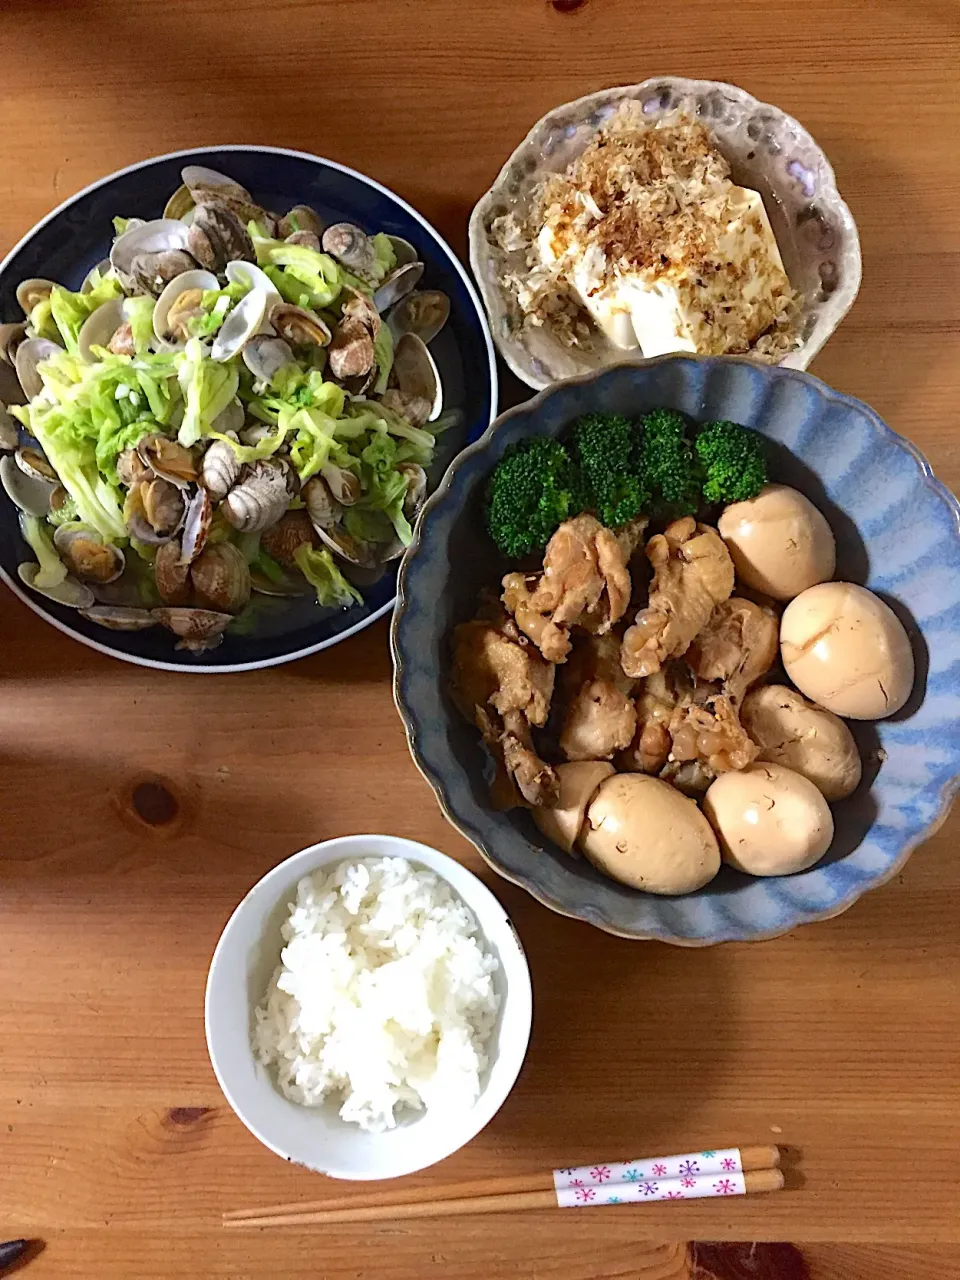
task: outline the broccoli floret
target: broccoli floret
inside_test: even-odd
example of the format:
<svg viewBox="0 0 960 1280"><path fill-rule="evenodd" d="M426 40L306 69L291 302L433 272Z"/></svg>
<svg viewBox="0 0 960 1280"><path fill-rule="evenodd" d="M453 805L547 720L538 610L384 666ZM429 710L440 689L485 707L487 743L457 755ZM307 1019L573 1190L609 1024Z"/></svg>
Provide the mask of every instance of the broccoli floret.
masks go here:
<svg viewBox="0 0 960 1280"><path fill-rule="evenodd" d="M488 530L500 550L510 557L519 557L544 548L551 535L564 520L583 509L576 471L566 447L557 441L540 436L519 441L508 448L489 479L486 494L486 518Z"/></svg>
<svg viewBox="0 0 960 1280"><path fill-rule="evenodd" d="M743 501L755 497L767 482L767 466L762 439L759 434L730 421L716 421L704 425L696 436L694 447L702 472L702 487L704 499L710 503Z"/></svg>
<svg viewBox="0 0 960 1280"><path fill-rule="evenodd" d="M688 435L688 424L683 415L676 411L667 409L654 409L640 420L643 434L642 452L643 476L653 496L656 509L661 513L677 517L696 513L700 503L700 487L696 457Z"/></svg>
<svg viewBox="0 0 960 1280"><path fill-rule="evenodd" d="M641 436L635 424L621 415L595 413L586 415L574 424L570 439L570 450L581 476L584 504L593 510L604 525L612 528L624 524L635 517L649 503L650 491L642 476Z"/></svg>

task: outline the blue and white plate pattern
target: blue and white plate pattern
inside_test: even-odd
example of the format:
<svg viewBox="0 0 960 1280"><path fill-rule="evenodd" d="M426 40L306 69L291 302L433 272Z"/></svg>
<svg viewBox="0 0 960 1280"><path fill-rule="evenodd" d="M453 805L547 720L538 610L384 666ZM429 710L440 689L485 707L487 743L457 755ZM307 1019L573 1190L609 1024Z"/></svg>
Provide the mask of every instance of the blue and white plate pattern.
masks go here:
<svg viewBox="0 0 960 1280"><path fill-rule="evenodd" d="M263 207L284 210L299 202L314 206L326 223L348 220L371 232L381 230L412 242L426 266L422 287L444 290L451 299L451 320L430 348L441 373L446 407L460 409L463 420L440 437L433 477L435 481L460 447L479 436L496 413L497 379L493 349L484 313L466 272L442 238L419 213L382 185L342 165L301 152L257 146L226 146L177 152L147 160L106 177L67 200L32 229L0 264L0 322L23 318L14 293L19 282L30 277L50 278L76 290L89 269L109 253L113 216L158 218L168 197L179 185L182 166L193 163L223 171L248 188ZM328 647L365 628L393 608L397 569L393 565L375 585L364 589L364 603L345 610L275 601L276 605L248 635L235 623L217 649L197 655L175 650L175 637L160 628L134 633L108 631L20 585L17 564L34 557L20 538L16 508L0 493L0 576L23 600L55 626L92 647L142 665L192 671L239 671L279 664ZM0 399L11 398L8 381L0 382Z"/></svg>
<svg viewBox="0 0 960 1280"><path fill-rule="evenodd" d="M555 385L502 417L460 457L428 504L402 568L393 631L395 694L414 760L434 789L448 819L471 840L494 868L554 910L623 936L691 945L773 937L803 923L838 915L867 890L887 881L944 819L960 782L960 506L913 445L892 431L868 406L799 371L757 365L747 360L670 356L615 367ZM479 588L497 582L505 566L482 527L483 482L508 445L527 435L557 436L579 414L596 409L636 415L660 405L675 407L700 420L728 418L763 432L773 443L773 478L802 490L828 517L838 540L838 577L860 582L884 597L906 624L915 652L918 680L908 705L894 719L851 725L865 758L865 780L855 795L834 807L837 835L827 858L808 871L786 878L754 879L725 866L716 880L699 892L674 899L650 896L605 879L585 861L568 857L545 840L524 810L496 814L487 804L487 761L476 731L459 718L447 695L450 627L472 615Z"/></svg>

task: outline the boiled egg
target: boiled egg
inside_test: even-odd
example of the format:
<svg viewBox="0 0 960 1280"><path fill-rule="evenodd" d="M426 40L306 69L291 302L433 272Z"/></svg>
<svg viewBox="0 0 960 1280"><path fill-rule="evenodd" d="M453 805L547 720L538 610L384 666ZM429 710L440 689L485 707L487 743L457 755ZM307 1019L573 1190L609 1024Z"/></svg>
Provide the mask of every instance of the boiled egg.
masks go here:
<svg viewBox="0 0 960 1280"><path fill-rule="evenodd" d="M782 765L799 773L813 783L829 802L838 801L850 795L859 786L862 770L860 754L849 727L836 715L809 702L795 690L783 685L769 685L750 690L740 709L741 723L751 739L761 748L758 760Z"/></svg>
<svg viewBox="0 0 960 1280"><path fill-rule="evenodd" d="M729 505L718 520L718 530L732 558L738 578L743 584L778 600L790 600L811 586L831 580L835 571L836 549L834 536L825 517L801 492L783 485L768 485L753 499Z"/></svg>
<svg viewBox="0 0 960 1280"><path fill-rule="evenodd" d="M547 838L568 853L572 852L584 823L587 807L603 781L614 773L614 767L607 761L576 761L555 766L555 770L559 783L559 799L554 807L537 806L533 810L533 816L537 825Z"/></svg>
<svg viewBox="0 0 960 1280"><path fill-rule="evenodd" d="M855 719L876 720L895 714L906 702L913 687L915 673L913 653L905 629L888 605L865 587L845 582L828 582L808 589L791 602L781 618L781 655L788 677L804 695L837 715Z"/></svg>
<svg viewBox="0 0 960 1280"><path fill-rule="evenodd" d="M781 876L805 870L818 861L830 847L834 832L833 818L826 800L814 784L791 769L772 763L756 763L743 770L723 773L711 784L704 797L703 811L718 837L724 861L742 871L755 876Z"/></svg>
<svg viewBox="0 0 960 1280"><path fill-rule="evenodd" d="M714 878L720 868L720 853L714 833L695 802L659 779L641 774L616 774L604 780L588 806L579 845L585 856L601 871L623 884L655 894L676 895L697 890Z"/></svg>

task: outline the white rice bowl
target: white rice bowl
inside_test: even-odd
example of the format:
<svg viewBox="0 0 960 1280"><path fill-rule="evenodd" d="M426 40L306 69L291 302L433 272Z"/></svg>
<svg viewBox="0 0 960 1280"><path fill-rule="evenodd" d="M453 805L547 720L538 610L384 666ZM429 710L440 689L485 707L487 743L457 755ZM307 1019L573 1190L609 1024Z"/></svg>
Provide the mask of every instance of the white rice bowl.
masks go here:
<svg viewBox="0 0 960 1280"><path fill-rule="evenodd" d="M514 1085L527 1049L532 1019L531 975L518 937L500 902L470 870L431 847L388 835L336 837L291 856L268 872L236 907L216 947L206 985L205 1030L212 1065L230 1108L259 1141L281 1157L334 1178L371 1180L397 1177L432 1166L472 1140L494 1117ZM333 1036L313 1036L300 1043L301 1028L280 1021L296 1052L279 1052L282 1034L265 1029L264 1015L272 1024L271 999L297 1000L277 985L277 995L267 995L284 969L301 974L299 959L292 968L281 961L295 935L283 936L293 909L300 911L300 883L323 884L342 863L405 859L414 874L410 890L419 894L423 885L418 873L433 872L438 896L434 970L450 997L439 1000L428 982L427 1012L434 1019L435 1054L429 1036L412 1017L416 1008L425 1018L423 1001L402 984L404 1024L400 1031L391 1025L377 1029L374 1005L364 993L365 1022L400 1058L386 1084L381 1053L376 1067L355 1058L357 1039L351 1031L340 1046L353 1073L341 1076L345 1061L334 1056ZM391 972L405 935L398 928L381 930L392 940L387 962L370 969L349 961L354 974L341 983L341 992L370 982L375 991ZM329 924L308 935L312 946L341 954ZM343 1119L341 1112L348 1101L361 1109L372 1127L363 1129L356 1119ZM464 909L475 923L475 933L460 937ZM439 924L453 903L449 938ZM338 1086L321 1096L325 1071ZM394 1125L377 1130L377 1119L388 1124L391 1113ZM480 975L477 953L489 972ZM325 973L332 962L328 955L321 962ZM289 1095L299 1089L307 1104ZM289 1073L286 1092L279 1073ZM421 1106L405 1090L416 1091Z"/></svg>
<svg viewBox="0 0 960 1280"><path fill-rule="evenodd" d="M435 873L397 856L351 860L302 878L282 932L285 946L263 1002L256 1010L255 1048L262 1064L274 1070L283 1095L302 1106L317 1106L338 1095L340 1117L374 1133L393 1128L404 1109L434 1109L451 1114L471 1108L479 1097L481 1076L487 1065L485 1049L494 1027L499 1001L491 979L499 963L485 946L473 914Z"/></svg>

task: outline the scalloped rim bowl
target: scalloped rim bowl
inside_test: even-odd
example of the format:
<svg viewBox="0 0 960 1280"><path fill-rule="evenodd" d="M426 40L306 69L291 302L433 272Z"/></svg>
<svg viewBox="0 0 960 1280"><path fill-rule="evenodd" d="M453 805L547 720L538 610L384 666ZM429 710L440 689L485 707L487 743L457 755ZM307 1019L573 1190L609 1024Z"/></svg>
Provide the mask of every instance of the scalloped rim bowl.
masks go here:
<svg viewBox="0 0 960 1280"><path fill-rule="evenodd" d="M501 875L523 887L549 908L622 936L692 946L775 937L803 923L830 918L847 909L862 893L889 880L944 819L960 784L960 502L937 480L917 448L891 430L868 405L832 390L808 374L734 358L666 356L648 361L628 362L554 386L501 416L481 439L462 453L426 506L401 569L392 633L395 672L394 693L414 761L432 787L447 818ZM791 877L754 879L725 866L717 879L696 894L664 899L629 889L599 875L585 860L569 858L544 839L524 810L496 814L487 802L485 756L476 731L460 719L446 695L449 628L472 614L478 586L495 581L504 564L479 528L483 480L510 442L531 434L556 436L581 413L594 408L637 414L657 405L670 405L702 420L729 418L760 429L774 442L773 477L805 491L830 519L838 541L838 576L865 583L899 611L914 645L918 674L913 697L899 716L873 724L850 724L866 757L865 785L834 809L837 833L832 850L812 869Z"/></svg>
<svg viewBox="0 0 960 1280"><path fill-rule="evenodd" d="M591 357L564 347L544 329L519 329L511 301L500 283L499 251L492 246L487 233L491 220L501 212L525 203L533 186L547 173L564 169L622 101L636 98L651 119L682 106L704 120L733 169L734 179L761 192L791 280L804 293L804 331L802 344L780 363L785 367L805 369L849 311L861 286L862 264L858 232L851 211L839 194L833 168L811 134L790 115L729 83L660 75L637 84L604 89L552 109L537 122L504 165L491 188L474 207L469 226L470 262L487 312L494 341L510 370L536 391L559 379L586 374L623 360L623 353L605 344Z"/></svg>

